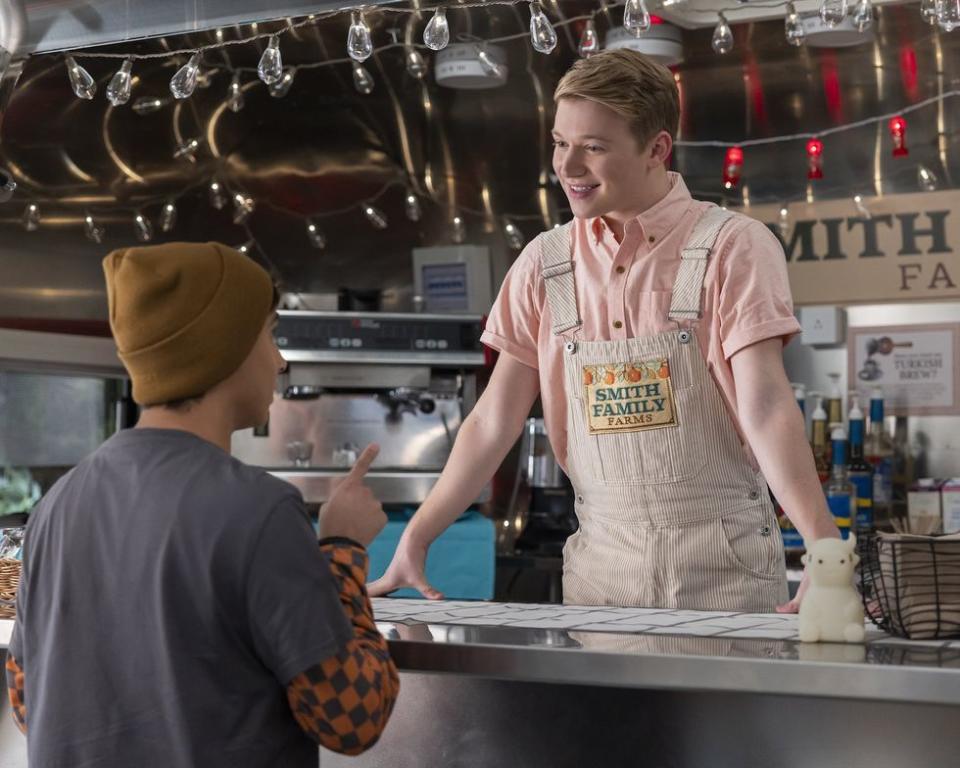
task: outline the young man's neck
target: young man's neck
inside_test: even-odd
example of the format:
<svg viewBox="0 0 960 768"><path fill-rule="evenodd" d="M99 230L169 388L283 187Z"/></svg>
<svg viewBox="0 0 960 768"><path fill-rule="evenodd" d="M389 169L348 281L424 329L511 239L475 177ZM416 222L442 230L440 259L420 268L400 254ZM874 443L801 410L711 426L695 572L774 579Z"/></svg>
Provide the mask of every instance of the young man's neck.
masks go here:
<svg viewBox="0 0 960 768"><path fill-rule="evenodd" d="M670 191L671 187L667 171L665 169L654 182L650 184L649 188L643 191L643 194L622 210L611 211L601 216L610 228L618 242L622 242L626 223L634 219L660 202Z"/></svg>
<svg viewBox="0 0 960 768"><path fill-rule="evenodd" d="M135 428L171 429L191 433L219 447L226 452L230 453L231 439L233 427L225 412L214 402L209 402L205 399L185 409L173 409L160 406L144 409Z"/></svg>

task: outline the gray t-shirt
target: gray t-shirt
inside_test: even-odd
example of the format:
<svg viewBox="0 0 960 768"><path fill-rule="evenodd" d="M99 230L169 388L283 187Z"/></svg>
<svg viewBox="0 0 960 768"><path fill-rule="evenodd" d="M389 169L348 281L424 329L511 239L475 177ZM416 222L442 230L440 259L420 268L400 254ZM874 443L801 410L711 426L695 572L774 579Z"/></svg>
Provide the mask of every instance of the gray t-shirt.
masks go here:
<svg viewBox="0 0 960 768"><path fill-rule="evenodd" d="M30 768L130 768L317 766L318 749L293 720L284 686L299 673L339 652L353 636L327 561L319 549L299 492L288 484L236 460L212 444L187 432L136 428L115 435L56 484L31 514L25 539L24 567L11 652L24 668Z"/></svg>

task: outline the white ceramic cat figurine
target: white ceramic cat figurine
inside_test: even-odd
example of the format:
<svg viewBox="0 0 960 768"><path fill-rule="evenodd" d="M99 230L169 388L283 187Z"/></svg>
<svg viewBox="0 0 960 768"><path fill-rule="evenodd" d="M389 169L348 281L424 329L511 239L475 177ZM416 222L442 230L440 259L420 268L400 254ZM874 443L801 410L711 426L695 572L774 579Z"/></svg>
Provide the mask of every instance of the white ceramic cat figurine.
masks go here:
<svg viewBox="0 0 960 768"><path fill-rule="evenodd" d="M810 583L799 609L799 637L802 642L814 642L818 641L860 643L864 638L864 613L861 601L853 585L854 569L860 558L855 554L856 539L852 534L848 540L828 538L818 540L808 547L802 561L806 567Z"/></svg>

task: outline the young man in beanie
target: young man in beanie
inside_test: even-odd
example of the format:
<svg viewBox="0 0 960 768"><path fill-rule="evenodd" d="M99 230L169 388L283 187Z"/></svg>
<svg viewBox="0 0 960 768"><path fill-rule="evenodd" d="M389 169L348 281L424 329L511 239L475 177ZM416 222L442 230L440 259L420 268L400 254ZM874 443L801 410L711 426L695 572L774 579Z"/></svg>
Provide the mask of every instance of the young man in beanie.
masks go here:
<svg viewBox="0 0 960 768"><path fill-rule="evenodd" d="M564 547L563 598L568 603L761 612L797 610L798 599L788 600L782 541L767 482L806 541L839 535L822 493L800 415L784 371L781 348L797 332L782 247L762 223L692 198L680 176L667 170L680 115L679 91L671 71L635 51L609 50L576 62L556 87L553 166L571 205L573 221L530 242L509 270L481 340L501 353L488 387L462 427L441 478L406 529L390 568L369 590L378 595L409 584L430 597L440 596L424 579L424 562L429 545L462 511L504 459L539 394L553 451L572 481L580 527Z"/></svg>
<svg viewBox="0 0 960 768"><path fill-rule="evenodd" d="M277 294L267 273L247 257L220 244L178 243L114 251L104 259L111 327L143 415L136 427L113 436L56 484L32 513L26 534L17 619L7 661L8 686L16 720L27 735L30 766L234 767L317 766L317 745L355 755L375 743L388 719L398 691L398 675L374 623L366 591L367 545L385 524L384 511L361 481L377 450L370 446L321 511L319 547L297 489L229 456L231 432L266 422L276 380L285 365L272 339Z"/></svg>

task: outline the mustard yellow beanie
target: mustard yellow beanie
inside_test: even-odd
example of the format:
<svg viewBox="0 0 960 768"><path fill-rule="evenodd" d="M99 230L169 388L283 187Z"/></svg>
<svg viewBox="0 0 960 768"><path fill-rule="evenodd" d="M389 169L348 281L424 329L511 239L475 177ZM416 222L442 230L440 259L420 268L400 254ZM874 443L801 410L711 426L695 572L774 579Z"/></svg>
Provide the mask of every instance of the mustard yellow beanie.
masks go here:
<svg viewBox="0 0 960 768"><path fill-rule="evenodd" d="M238 369L254 346L272 305L273 283L267 272L248 257L222 244L184 242L113 250L103 261L107 289L110 325L122 361L132 379L134 400L143 407L201 395Z"/></svg>

